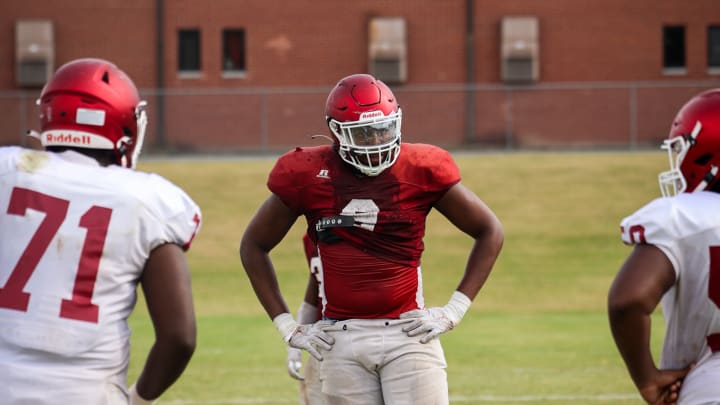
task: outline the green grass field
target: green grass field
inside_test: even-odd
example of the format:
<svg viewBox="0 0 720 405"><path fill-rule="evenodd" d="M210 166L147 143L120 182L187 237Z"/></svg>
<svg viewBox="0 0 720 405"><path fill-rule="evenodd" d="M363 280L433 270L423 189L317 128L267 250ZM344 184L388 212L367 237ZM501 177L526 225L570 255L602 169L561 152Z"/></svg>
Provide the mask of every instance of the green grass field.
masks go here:
<svg viewBox="0 0 720 405"><path fill-rule="evenodd" d="M497 214L505 226L505 245L492 274L458 329L442 336L447 359L451 402L461 404L582 404L586 403L641 404L610 335L605 308L607 290L616 272L630 249L620 241L619 221L658 194L657 173L667 168L667 156L659 150L646 152L569 152L456 154L465 184L475 191ZM146 161L139 169L159 173L185 189L203 209L203 226L189 254L199 328L198 349L183 377L161 398L161 404L297 404L297 383L286 374L284 344L258 303L240 263L237 249L243 230L257 207L269 194L264 183L274 158L247 159ZM471 240L448 224L440 214L430 214L423 265L426 302L430 305L444 305L459 281ZM300 241L306 223L301 219L272 254L288 306L295 310L301 299L307 274ZM152 339L152 329L142 300L131 319L133 331L130 382L135 380ZM653 326L653 345L657 354L662 337L662 319L656 314Z"/></svg>

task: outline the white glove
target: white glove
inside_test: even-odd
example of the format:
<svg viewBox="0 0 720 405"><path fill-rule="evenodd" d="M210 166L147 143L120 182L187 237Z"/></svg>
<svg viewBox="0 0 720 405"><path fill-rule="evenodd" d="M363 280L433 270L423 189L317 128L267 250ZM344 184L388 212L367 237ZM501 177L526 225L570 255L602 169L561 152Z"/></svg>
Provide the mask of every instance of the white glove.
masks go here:
<svg viewBox="0 0 720 405"><path fill-rule="evenodd" d="M400 319L413 319L413 322L401 329L411 337L419 335L425 334L420 340L421 343L426 343L440 335L451 330L458 325L471 303L470 299L465 295L459 291L455 291L447 305L443 307L436 307L424 309L418 309L406 312L400 315Z"/></svg>
<svg viewBox="0 0 720 405"><path fill-rule="evenodd" d="M304 376L300 372L302 365L302 350L297 348L288 347L287 355L286 359L288 372L291 377L297 380L302 381L304 380Z"/></svg>
<svg viewBox="0 0 720 405"><path fill-rule="evenodd" d="M151 405L155 402L154 401L150 401L143 398L139 395L136 389L136 383L134 383L129 389L129 405Z"/></svg>
<svg viewBox="0 0 720 405"><path fill-rule="evenodd" d="M304 376L300 372L302 365L302 353L301 349L290 347L288 347L286 362L289 375L293 378L301 381L304 380ZM318 308L315 306L304 301L302 301L297 312L297 322L301 324L311 324L318 320Z"/></svg>
<svg viewBox="0 0 720 405"><path fill-rule="evenodd" d="M286 343L292 348L303 349L307 351L314 357L322 362L322 356L318 349L329 351L334 343L334 338L326 333L324 329L333 325L333 321L319 321L313 324L299 325L292 317L291 313L282 313L274 318L273 322Z"/></svg>

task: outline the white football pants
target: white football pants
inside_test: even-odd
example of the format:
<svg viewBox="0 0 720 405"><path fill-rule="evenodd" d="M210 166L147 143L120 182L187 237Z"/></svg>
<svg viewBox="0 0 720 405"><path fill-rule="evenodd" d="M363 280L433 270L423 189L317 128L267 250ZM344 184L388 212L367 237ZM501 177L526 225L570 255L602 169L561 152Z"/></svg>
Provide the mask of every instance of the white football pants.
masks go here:
<svg viewBox="0 0 720 405"><path fill-rule="evenodd" d="M331 351L322 352L324 359L320 364L320 375L324 405L449 405L447 375L445 370L447 366L440 342L437 338L425 344L419 342L420 337L409 337L401 328L413 320L402 320L380 319L374 320L352 319L337 322L326 331L336 339Z"/></svg>

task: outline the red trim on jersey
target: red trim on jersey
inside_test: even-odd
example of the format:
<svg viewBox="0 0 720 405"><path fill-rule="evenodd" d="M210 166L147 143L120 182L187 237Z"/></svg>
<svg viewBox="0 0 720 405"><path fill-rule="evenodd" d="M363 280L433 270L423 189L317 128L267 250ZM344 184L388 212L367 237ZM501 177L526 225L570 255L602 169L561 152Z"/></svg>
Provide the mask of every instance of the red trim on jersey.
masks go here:
<svg viewBox="0 0 720 405"><path fill-rule="evenodd" d="M182 246L183 250L187 251L190 247L190 246L196 235L200 225L200 219L199 214L196 213L194 217L193 216L193 220L195 223L195 228L192 234L187 242Z"/></svg>
<svg viewBox="0 0 720 405"><path fill-rule="evenodd" d="M720 351L720 333L715 333L717 334L712 334L707 336L707 341L708 345L713 353Z"/></svg>

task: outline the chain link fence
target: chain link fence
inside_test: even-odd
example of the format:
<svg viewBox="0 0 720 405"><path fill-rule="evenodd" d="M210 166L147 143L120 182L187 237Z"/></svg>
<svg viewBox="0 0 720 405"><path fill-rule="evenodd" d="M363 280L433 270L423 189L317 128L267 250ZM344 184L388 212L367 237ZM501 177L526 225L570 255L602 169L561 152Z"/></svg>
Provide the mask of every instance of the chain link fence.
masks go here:
<svg viewBox="0 0 720 405"><path fill-rule="evenodd" d="M432 143L451 150L474 149L515 150L540 149L632 149L658 146L666 136L675 113L692 96L707 89L720 86L720 81L669 81L665 82L614 82L548 83L514 86L489 84L465 85L414 85L396 86L393 90L403 110L402 134L405 142ZM332 87L289 87L283 88L171 89L141 89L141 96L147 100L150 122L144 151L148 153L223 154L281 152L296 146L316 145L329 140L312 135L330 135L324 120L325 99ZM0 114L3 127L0 144L27 144L25 134L28 129L38 129L37 91L0 91Z"/></svg>

